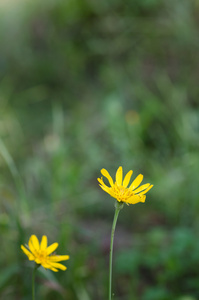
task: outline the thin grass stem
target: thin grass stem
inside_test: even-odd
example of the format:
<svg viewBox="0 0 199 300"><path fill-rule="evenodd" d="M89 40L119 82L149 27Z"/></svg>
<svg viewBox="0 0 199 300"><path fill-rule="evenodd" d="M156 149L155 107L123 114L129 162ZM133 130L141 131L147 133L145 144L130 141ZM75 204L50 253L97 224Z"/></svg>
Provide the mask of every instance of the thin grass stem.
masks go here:
<svg viewBox="0 0 199 300"><path fill-rule="evenodd" d="M21 211L22 207L24 211L27 212L28 210L27 205L25 188L21 177L18 171L14 161L7 148L2 139L0 139L0 153L4 159L12 175L17 189L19 194L20 208Z"/></svg>

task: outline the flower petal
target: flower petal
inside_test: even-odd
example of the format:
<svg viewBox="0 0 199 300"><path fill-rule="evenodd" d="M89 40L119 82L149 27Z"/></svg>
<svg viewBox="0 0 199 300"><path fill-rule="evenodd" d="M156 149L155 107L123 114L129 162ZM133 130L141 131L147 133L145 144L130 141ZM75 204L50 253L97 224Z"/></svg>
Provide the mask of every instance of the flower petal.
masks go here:
<svg viewBox="0 0 199 300"><path fill-rule="evenodd" d="M43 235L42 238L41 242L40 247L41 250L45 250L47 247L47 236Z"/></svg>
<svg viewBox="0 0 199 300"><path fill-rule="evenodd" d="M29 260L34 260L35 259L32 253L26 249L22 244L21 247L21 248L24 253L28 256Z"/></svg>
<svg viewBox="0 0 199 300"><path fill-rule="evenodd" d="M41 264L42 265L43 264L43 260L38 257L34 257L36 258L34 259L37 264Z"/></svg>
<svg viewBox="0 0 199 300"><path fill-rule="evenodd" d="M58 270L52 267L49 268L49 269L55 272L58 272Z"/></svg>
<svg viewBox="0 0 199 300"><path fill-rule="evenodd" d="M53 263L55 262L49 264L54 268L58 268L62 270L66 270L67 268L67 267L59 263L55 263L57 262Z"/></svg>
<svg viewBox="0 0 199 300"><path fill-rule="evenodd" d="M142 181L143 179L143 175L141 174L140 173L132 183L129 188L131 190L132 190L138 187Z"/></svg>
<svg viewBox="0 0 199 300"><path fill-rule="evenodd" d="M111 186L113 186L114 182L113 184L113 179L112 178L106 169L103 168L101 171L102 175L107 178Z"/></svg>
<svg viewBox="0 0 199 300"><path fill-rule="evenodd" d="M141 195L135 195L131 197L127 200L127 203L131 204L135 204L141 202L145 202L146 196L144 195L139 196Z"/></svg>
<svg viewBox="0 0 199 300"><path fill-rule="evenodd" d="M50 245L46 250L46 254L48 255L55 251L59 244L58 243L54 243Z"/></svg>
<svg viewBox="0 0 199 300"><path fill-rule="evenodd" d="M111 188L109 187L105 184L101 178L99 178L97 179L100 184L106 188Z"/></svg>
<svg viewBox="0 0 199 300"><path fill-rule="evenodd" d="M49 258L51 262L56 262L68 260L70 258L69 255L51 255Z"/></svg>
<svg viewBox="0 0 199 300"><path fill-rule="evenodd" d="M150 185L149 183L142 185L138 188L132 191L135 193L136 194L142 191L147 189Z"/></svg>
<svg viewBox="0 0 199 300"><path fill-rule="evenodd" d="M139 195L143 195L147 193L153 186L154 185L150 185L148 188L140 193L139 194Z"/></svg>
<svg viewBox="0 0 199 300"><path fill-rule="evenodd" d="M105 192L109 193L109 188L105 186L101 185L99 185Z"/></svg>
<svg viewBox="0 0 199 300"><path fill-rule="evenodd" d="M123 175L123 170L121 166L120 166L117 171L116 174L116 182L118 186L121 186L122 185Z"/></svg>
<svg viewBox="0 0 199 300"><path fill-rule="evenodd" d="M102 189L113 197L116 198L116 195L113 193L111 188L105 187L101 185L99 185Z"/></svg>
<svg viewBox="0 0 199 300"><path fill-rule="evenodd" d="M125 189L128 185L131 177L133 173L133 172L131 169L126 175L123 182L123 187L125 187Z"/></svg>
<svg viewBox="0 0 199 300"><path fill-rule="evenodd" d="M39 250L40 247L38 239L36 236L37 235L32 235L29 240L29 241L28 245L31 252L33 253L36 251L34 250Z"/></svg>
<svg viewBox="0 0 199 300"><path fill-rule="evenodd" d="M50 265L52 264L46 263L42 263L42 265L45 269L49 269L55 272L57 272L59 271L55 268Z"/></svg>

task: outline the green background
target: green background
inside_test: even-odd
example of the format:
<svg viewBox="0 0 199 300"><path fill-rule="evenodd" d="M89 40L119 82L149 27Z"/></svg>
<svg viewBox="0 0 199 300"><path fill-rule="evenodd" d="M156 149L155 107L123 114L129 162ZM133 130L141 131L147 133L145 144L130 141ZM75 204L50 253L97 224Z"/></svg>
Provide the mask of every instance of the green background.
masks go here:
<svg viewBox="0 0 199 300"><path fill-rule="evenodd" d="M146 203L127 206L121 211L116 229L113 272L114 300L199 300L199 186L198 181L199 151L199 1L189 0L79 0L7 1L0 0L0 226L1 240L0 263L0 299L26 300L31 299L31 276L33 265L21 251L20 245L27 243L31 234L36 234L40 240L43 234L47 235L50 243L59 242L58 254L70 254L70 260L66 262L68 271L56 273L40 268L37 273L37 299L100 300L108 298L108 266L110 233L114 210L114 199L99 188L97 181L101 168L106 168L113 178L117 169L121 164L126 174L131 168L134 172L133 179L140 173L144 175L144 183L155 184L147 195Z"/></svg>

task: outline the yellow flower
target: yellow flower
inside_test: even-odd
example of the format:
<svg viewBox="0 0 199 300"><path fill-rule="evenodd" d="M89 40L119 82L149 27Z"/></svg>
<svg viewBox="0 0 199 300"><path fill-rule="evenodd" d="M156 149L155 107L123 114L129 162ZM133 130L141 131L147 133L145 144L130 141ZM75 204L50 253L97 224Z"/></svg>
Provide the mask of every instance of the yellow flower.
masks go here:
<svg viewBox="0 0 199 300"><path fill-rule="evenodd" d="M116 179L115 183L114 183L112 178L106 169L102 169L101 171L102 175L108 179L110 186L110 187L106 185L103 181L103 177L98 179L100 186L103 190L109 194L114 198L116 198L118 202L124 202L127 204L135 204L139 202L145 202L146 196L145 194L154 186L150 184L149 183L139 186L143 179L143 175L139 174L131 184L129 187L127 187L130 181L130 179L133 173L132 169L127 173L123 181L123 170L121 166L117 169L116 175Z"/></svg>
<svg viewBox="0 0 199 300"><path fill-rule="evenodd" d="M22 244L21 247L22 251L28 256L29 260L34 261L38 264L43 266L43 267L47 269L51 269L52 271L57 272L58 270L56 269L66 270L67 268L63 265L57 262L63 261L69 259L69 255L60 255L52 254L56 249L58 247L58 243L53 243L52 245L48 246L47 245L47 238L45 235L43 236L40 245L38 239L35 235L32 235L29 240L28 244L25 248Z"/></svg>

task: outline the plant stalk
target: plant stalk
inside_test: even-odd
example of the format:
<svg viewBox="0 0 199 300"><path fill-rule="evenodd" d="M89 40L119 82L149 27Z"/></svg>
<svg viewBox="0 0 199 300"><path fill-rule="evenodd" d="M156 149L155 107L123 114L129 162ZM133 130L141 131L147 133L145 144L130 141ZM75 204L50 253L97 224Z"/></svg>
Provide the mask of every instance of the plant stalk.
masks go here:
<svg viewBox="0 0 199 300"><path fill-rule="evenodd" d="M110 247L109 265L109 298L107 299L111 300L112 298L112 267L113 251L114 235L117 221L120 210L123 208L123 203L116 201L115 206L115 212L113 221L111 234Z"/></svg>
<svg viewBox="0 0 199 300"><path fill-rule="evenodd" d="M36 271L40 265L36 264L35 265L35 266L33 270L32 277L32 300L35 300L35 277Z"/></svg>

